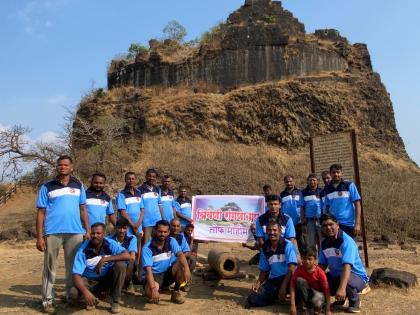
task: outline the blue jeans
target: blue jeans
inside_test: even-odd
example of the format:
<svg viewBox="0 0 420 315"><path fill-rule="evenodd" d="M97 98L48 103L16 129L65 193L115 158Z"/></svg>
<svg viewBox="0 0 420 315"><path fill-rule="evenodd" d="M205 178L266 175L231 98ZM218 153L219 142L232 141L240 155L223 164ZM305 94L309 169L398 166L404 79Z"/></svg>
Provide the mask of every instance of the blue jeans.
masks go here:
<svg viewBox="0 0 420 315"><path fill-rule="evenodd" d="M349 305L353 305L357 302L359 302L359 293L368 285L364 282L362 278L355 274L351 272L346 288L346 296L349 300ZM340 276L332 276L329 272L326 274L330 290L331 296L334 296L339 287L340 283Z"/></svg>
<svg viewBox="0 0 420 315"><path fill-rule="evenodd" d="M321 239L321 227L318 218L307 218L306 221L306 229L307 227L306 240L307 246L308 248L312 247L312 248L316 246L319 247L319 243Z"/></svg>
<svg viewBox="0 0 420 315"><path fill-rule="evenodd" d="M268 279L262 284L258 293L252 293L248 296L247 301L250 306L259 307L263 307L272 304L278 297L279 290L285 276L281 276L273 279Z"/></svg>

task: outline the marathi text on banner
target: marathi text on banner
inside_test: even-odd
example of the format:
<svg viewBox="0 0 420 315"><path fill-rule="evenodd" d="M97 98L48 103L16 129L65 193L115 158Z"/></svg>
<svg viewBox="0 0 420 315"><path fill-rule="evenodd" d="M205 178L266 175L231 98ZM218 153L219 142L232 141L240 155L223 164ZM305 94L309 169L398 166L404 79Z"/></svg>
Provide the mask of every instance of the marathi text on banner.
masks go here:
<svg viewBox="0 0 420 315"><path fill-rule="evenodd" d="M260 196L210 196L201 195L193 197L192 208L193 206L193 219L195 227L194 232L195 238L199 240L226 242L245 242L251 239L250 227L251 223L255 222L256 218L264 212L265 204L264 197Z"/></svg>

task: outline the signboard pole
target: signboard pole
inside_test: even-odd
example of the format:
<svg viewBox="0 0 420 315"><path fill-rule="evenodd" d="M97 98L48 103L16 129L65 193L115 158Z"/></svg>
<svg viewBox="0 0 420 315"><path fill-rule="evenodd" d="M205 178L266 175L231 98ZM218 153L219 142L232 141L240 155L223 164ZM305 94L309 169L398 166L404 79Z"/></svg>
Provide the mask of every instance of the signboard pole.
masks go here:
<svg viewBox="0 0 420 315"><path fill-rule="evenodd" d="M362 197L362 192L360 176L359 169L358 155L357 148L357 141L356 134L355 130L352 130L351 133L353 149L354 166L355 170L355 181L359 192ZM363 246L365 265L367 267L369 267L368 253L367 246L366 234L365 225L364 215L363 202L363 197L360 201L361 207L361 229Z"/></svg>
<svg viewBox="0 0 420 315"><path fill-rule="evenodd" d="M310 140L310 147L311 169L312 173L319 173L330 168L328 167L335 163L340 163L343 167L343 172L347 174L347 178L355 183L361 196L362 193L358 160L356 133L355 130L350 130L326 135L311 137ZM361 199L361 233L363 245L364 257L366 267L369 267L368 255L363 207L363 202Z"/></svg>

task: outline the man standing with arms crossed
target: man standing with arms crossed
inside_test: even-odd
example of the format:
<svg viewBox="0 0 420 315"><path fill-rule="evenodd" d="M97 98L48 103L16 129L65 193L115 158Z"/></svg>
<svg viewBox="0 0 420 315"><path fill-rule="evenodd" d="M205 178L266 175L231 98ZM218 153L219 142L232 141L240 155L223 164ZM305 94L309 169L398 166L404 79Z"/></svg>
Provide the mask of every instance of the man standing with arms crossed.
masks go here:
<svg viewBox="0 0 420 315"><path fill-rule="evenodd" d="M89 219L89 226L91 226L95 223L99 222L106 224L106 216L108 216L109 220L115 228L116 221L116 217L113 209L112 200L110 196L104 191L106 180L106 176L102 173L96 173L92 175L91 185L86 191L86 206Z"/></svg>
<svg viewBox="0 0 420 315"><path fill-rule="evenodd" d="M303 203L302 193L295 185L294 177L292 175L288 175L284 177L285 188L280 194L281 208L283 213L289 216L293 221L294 226L296 234L296 238L299 250L301 250L303 243L301 219L300 215L301 211L301 207Z"/></svg>
<svg viewBox="0 0 420 315"><path fill-rule="evenodd" d="M140 223L143 227L144 236L143 237L143 243L149 241L152 237L152 232L156 222L164 218L161 202L161 193L159 187L156 186L157 175L157 171L153 169L147 169L145 176L146 181L142 185L138 187L138 191L140 192L142 200L143 206L143 211L144 215Z"/></svg>
<svg viewBox="0 0 420 315"><path fill-rule="evenodd" d="M326 209L326 213L329 213L335 216L339 224L340 229L347 233L350 237L355 238L360 233L361 225L361 204L360 202L361 198L355 184L349 181L345 181L343 178L342 166L339 164L334 164L330 166L331 181L328 186L324 188Z"/></svg>
<svg viewBox="0 0 420 315"><path fill-rule="evenodd" d="M162 181L162 185L160 186L161 196L161 204L163 212L164 217L163 219L169 222L173 219L176 218L176 212L175 203L174 192L171 187L171 180L170 176L166 175L164 175Z"/></svg>
<svg viewBox="0 0 420 315"><path fill-rule="evenodd" d="M54 286L56 274L56 266L60 247L64 248L66 293L68 298L72 283L72 268L76 252L82 242L90 238L90 228L85 204L86 200L86 195L85 190L81 182L71 175L73 171L73 165L71 157L67 156L60 156L57 160L56 168L57 174L56 178L42 185L38 193L37 206L38 210L36 223L37 239L36 246L39 251L44 252L44 263L42 281L42 302L43 308L46 313L55 313L54 300Z"/></svg>

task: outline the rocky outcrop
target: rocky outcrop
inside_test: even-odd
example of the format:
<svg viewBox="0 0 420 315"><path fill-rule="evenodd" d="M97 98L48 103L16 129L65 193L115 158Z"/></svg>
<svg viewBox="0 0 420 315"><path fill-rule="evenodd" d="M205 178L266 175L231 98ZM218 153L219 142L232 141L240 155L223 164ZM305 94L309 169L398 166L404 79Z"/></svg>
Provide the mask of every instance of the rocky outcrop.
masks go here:
<svg viewBox="0 0 420 315"><path fill-rule="evenodd" d="M175 62L164 60L156 49L163 43L154 42L146 60L138 56L136 63L130 64L121 63L117 71L108 74L110 90L82 103L78 112L78 116L91 123L99 116L117 117L123 121L122 128L126 139L140 140L146 137L162 136L171 140L200 139L247 144L267 144L287 148L297 148L306 145L311 135L328 133L350 129L355 129L362 144L384 153L391 153L400 158L409 159L395 125L394 113L389 96L377 73L373 72L370 56L366 44L349 44L348 40L333 29L318 30L313 34L306 34L304 26L289 12L283 9L279 1L250 0L229 16L226 22L218 30L219 45L212 46L208 43L200 46L192 57ZM89 147L89 143L78 140L74 147ZM77 138L78 127L76 123L74 132ZM201 85L209 89L194 88Z"/></svg>
<svg viewBox="0 0 420 315"><path fill-rule="evenodd" d="M245 84L251 84L300 76L318 74L322 72L340 72L347 71L351 66L347 57L350 50L357 50L358 46L352 46L334 30L318 31L310 38L306 35L304 25L297 20L291 13L283 9L280 1L270 1L257 0L245 2L241 8L231 14L225 23L220 26L218 39L220 43L215 47L210 43L202 44L192 56L175 62L164 60L151 44L151 51L147 58L138 58L136 62L128 64L124 62L114 62L108 77L108 88L124 85L130 85L146 87L156 85L168 87L182 84L190 86L200 82L216 85L224 89L232 89ZM330 42L326 47L320 40Z"/></svg>

